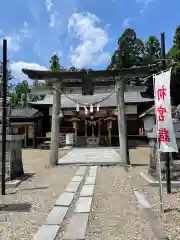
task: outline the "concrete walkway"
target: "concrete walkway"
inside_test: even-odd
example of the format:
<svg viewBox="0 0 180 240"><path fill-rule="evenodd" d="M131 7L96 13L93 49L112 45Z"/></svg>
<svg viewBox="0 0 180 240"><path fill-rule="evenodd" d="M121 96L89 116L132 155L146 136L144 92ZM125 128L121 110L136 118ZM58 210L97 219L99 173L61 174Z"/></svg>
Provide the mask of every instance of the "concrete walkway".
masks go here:
<svg viewBox="0 0 180 240"><path fill-rule="evenodd" d="M119 154L112 148L75 148L65 156L60 159L59 160L59 165L79 164L86 165L116 165L121 164L121 160Z"/></svg>

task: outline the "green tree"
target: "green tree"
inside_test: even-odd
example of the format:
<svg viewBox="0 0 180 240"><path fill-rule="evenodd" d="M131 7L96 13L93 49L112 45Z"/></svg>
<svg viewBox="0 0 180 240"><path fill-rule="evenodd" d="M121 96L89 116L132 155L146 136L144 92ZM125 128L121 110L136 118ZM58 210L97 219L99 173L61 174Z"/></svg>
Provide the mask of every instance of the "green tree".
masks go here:
<svg viewBox="0 0 180 240"><path fill-rule="evenodd" d="M157 63L158 59L159 57L160 59L161 53L161 48L159 40L154 36L149 36L149 37L146 43L145 44L144 64L146 65L156 63Z"/></svg>
<svg viewBox="0 0 180 240"><path fill-rule="evenodd" d="M17 94L18 104L21 105L23 107L27 107L28 103L28 93L30 92L30 88L28 82L25 80L23 80L23 81L17 84L15 88L16 96Z"/></svg>
<svg viewBox="0 0 180 240"><path fill-rule="evenodd" d="M141 39L137 38L136 33L133 29L127 28L129 29L126 29L119 39L118 42L117 50L113 53L110 64L108 67L108 69L117 68L119 69L124 68L129 68L137 66L141 66L143 62L144 56L144 45Z"/></svg>
<svg viewBox="0 0 180 240"><path fill-rule="evenodd" d="M172 102L175 106L176 105L180 104L180 97L179 93L180 85L180 26L177 26L176 30L175 31L174 39L173 40L173 44L170 50L168 51L167 56L167 57L171 59L167 61L168 63L168 67L173 66L172 75L171 86L171 90Z"/></svg>
<svg viewBox="0 0 180 240"><path fill-rule="evenodd" d="M51 71L59 71L60 69L60 61L58 56L57 55L53 55L50 60L50 67Z"/></svg>
<svg viewBox="0 0 180 240"><path fill-rule="evenodd" d="M14 108L17 106L18 102L18 98L16 92L11 92L10 95L11 107Z"/></svg>

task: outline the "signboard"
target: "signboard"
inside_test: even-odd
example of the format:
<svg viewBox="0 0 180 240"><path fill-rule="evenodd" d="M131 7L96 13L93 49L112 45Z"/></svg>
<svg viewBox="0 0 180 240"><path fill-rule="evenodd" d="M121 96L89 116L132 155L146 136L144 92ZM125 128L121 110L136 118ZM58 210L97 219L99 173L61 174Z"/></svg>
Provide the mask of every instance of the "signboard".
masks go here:
<svg viewBox="0 0 180 240"><path fill-rule="evenodd" d="M87 140L87 144L90 145L98 145L99 143L99 139L100 141L99 137L88 137Z"/></svg>
<svg viewBox="0 0 180 240"><path fill-rule="evenodd" d="M73 144L73 135L75 134L71 133L67 133L66 136L66 145L68 146L72 146Z"/></svg>
<svg viewBox="0 0 180 240"><path fill-rule="evenodd" d="M160 152L178 152L177 144L176 143L176 139L174 131L174 128L172 120L171 107L170 86L171 72L171 68L170 70L154 76L154 86L155 106L156 120L157 128L157 132L160 145Z"/></svg>
<svg viewBox="0 0 180 240"><path fill-rule="evenodd" d="M33 126L29 126L28 129L28 138L31 139L33 138L34 132Z"/></svg>

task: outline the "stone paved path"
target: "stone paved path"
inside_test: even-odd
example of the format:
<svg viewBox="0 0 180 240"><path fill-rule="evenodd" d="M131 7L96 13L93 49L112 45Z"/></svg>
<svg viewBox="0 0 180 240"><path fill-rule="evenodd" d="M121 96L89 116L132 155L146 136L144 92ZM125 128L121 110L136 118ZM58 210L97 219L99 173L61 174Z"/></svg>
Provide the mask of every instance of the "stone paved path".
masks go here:
<svg viewBox="0 0 180 240"><path fill-rule="evenodd" d="M121 162L120 156L119 155L114 149L110 148L75 148L65 156L59 160L59 165L78 164L88 164L103 165L107 165L120 164Z"/></svg>
<svg viewBox="0 0 180 240"><path fill-rule="evenodd" d="M136 240L158 240L167 239L162 227L157 229L156 226L161 226L158 218L154 217L151 206L146 197L140 190L137 179L137 172L135 171L127 172L123 167L117 166L111 167L81 166L71 180L62 194L57 200L42 226L39 229L33 240L76 240L74 239L83 240Z"/></svg>

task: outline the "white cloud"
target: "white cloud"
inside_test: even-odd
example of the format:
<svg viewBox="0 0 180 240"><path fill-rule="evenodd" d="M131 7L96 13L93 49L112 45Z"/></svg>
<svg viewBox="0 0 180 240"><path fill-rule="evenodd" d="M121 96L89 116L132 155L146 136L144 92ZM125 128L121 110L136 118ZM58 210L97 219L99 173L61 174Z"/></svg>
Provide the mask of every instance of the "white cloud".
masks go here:
<svg viewBox="0 0 180 240"><path fill-rule="evenodd" d="M20 81L27 80L29 81L29 79L22 71L23 68L29 69L40 70L47 70L47 68L38 64L34 63L29 63L20 61L18 62L14 62L10 63L10 68L13 78L15 78L15 79Z"/></svg>
<svg viewBox="0 0 180 240"><path fill-rule="evenodd" d="M2 32L1 36L2 36L0 39L0 43L2 47L3 38L7 40L7 48L9 53L15 53L19 51L22 47L22 44L25 39L29 37L28 24L25 20L23 27L18 31L18 34L17 32L13 32L8 35L4 35L4 37Z"/></svg>
<svg viewBox="0 0 180 240"><path fill-rule="evenodd" d="M150 3L157 1L158 0L136 0L136 3L139 4L143 4L143 7L140 11L140 13L143 13L145 9L146 8L147 8Z"/></svg>
<svg viewBox="0 0 180 240"><path fill-rule="evenodd" d="M45 0L45 5L48 12L51 11L51 10L53 6L53 1L51 0Z"/></svg>
<svg viewBox="0 0 180 240"><path fill-rule="evenodd" d="M58 13L56 12L52 13L50 16L50 20L49 25L50 27L54 27L56 22L56 17Z"/></svg>
<svg viewBox="0 0 180 240"><path fill-rule="evenodd" d="M123 27L126 28L130 27L130 23L132 20L132 18L128 18L126 17L123 22Z"/></svg>
<svg viewBox="0 0 180 240"><path fill-rule="evenodd" d="M7 47L9 52L13 53L18 52L21 48L22 39L21 39L19 35L14 35L16 36L6 36L3 38L7 40ZM1 40L1 44L2 46L2 42Z"/></svg>
<svg viewBox="0 0 180 240"><path fill-rule="evenodd" d="M100 21L99 17L98 19L94 14L88 13L75 13L71 16L69 20L68 27L69 33L72 33L80 42L80 44L75 48L74 52L70 57L71 64L78 68L87 67L91 65L97 65L102 64L110 60L110 54L107 52L103 52L105 46L108 42L108 36L105 30L95 25L97 25Z"/></svg>

